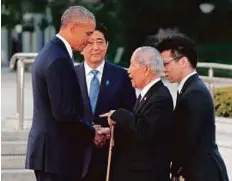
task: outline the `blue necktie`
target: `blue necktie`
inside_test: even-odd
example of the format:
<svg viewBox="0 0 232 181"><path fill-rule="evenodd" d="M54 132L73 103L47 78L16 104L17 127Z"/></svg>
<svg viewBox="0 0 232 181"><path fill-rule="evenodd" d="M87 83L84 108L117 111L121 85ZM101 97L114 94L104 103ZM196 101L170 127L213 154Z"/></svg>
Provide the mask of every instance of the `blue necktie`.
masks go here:
<svg viewBox="0 0 232 181"><path fill-rule="evenodd" d="M95 111L96 106L99 90L100 84L98 79L97 76L97 74L100 72L97 70L92 70L91 72L93 75L93 77L90 84L90 91L89 96L91 107L93 114Z"/></svg>

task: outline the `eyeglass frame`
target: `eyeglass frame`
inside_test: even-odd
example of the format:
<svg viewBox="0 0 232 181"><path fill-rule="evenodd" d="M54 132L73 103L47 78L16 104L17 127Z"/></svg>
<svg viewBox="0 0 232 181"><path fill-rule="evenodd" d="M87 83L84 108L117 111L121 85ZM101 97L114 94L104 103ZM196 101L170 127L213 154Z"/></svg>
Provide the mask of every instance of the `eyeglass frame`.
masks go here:
<svg viewBox="0 0 232 181"><path fill-rule="evenodd" d="M185 56L180 56L175 58L174 58L170 60L167 62L165 62L163 63L164 67L165 67L171 63L172 61L180 59L184 57Z"/></svg>

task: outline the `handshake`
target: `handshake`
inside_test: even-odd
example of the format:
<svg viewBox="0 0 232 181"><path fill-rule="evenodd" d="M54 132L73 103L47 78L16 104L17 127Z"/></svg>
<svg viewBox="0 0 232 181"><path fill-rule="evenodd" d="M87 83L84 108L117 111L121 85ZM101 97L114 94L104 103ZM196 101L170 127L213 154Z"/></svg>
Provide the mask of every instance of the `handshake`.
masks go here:
<svg viewBox="0 0 232 181"><path fill-rule="evenodd" d="M95 133L94 143L96 147L103 147L110 138L110 128L108 127L102 127L99 125L94 125Z"/></svg>
<svg viewBox="0 0 232 181"><path fill-rule="evenodd" d="M98 147L103 147L106 143L106 141L110 139L111 133L111 129L108 127L102 127L99 125L94 125L95 133L94 144ZM107 118L108 124L111 126L115 124L116 124L112 119L111 121L110 117L113 113L116 110L112 110L107 113L100 115L100 117L105 118Z"/></svg>

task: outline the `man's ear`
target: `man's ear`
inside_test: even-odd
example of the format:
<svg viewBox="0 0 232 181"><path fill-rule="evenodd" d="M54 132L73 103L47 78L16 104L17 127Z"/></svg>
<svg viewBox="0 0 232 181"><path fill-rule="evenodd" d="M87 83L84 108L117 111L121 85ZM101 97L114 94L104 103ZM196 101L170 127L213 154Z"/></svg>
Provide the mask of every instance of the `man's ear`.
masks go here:
<svg viewBox="0 0 232 181"><path fill-rule="evenodd" d="M69 28L70 32L74 32L75 30L77 25L73 23L69 25Z"/></svg>
<svg viewBox="0 0 232 181"><path fill-rule="evenodd" d="M189 61L188 61L187 57L183 57L179 60L180 62L181 67L183 67L183 68L189 65Z"/></svg>
<svg viewBox="0 0 232 181"><path fill-rule="evenodd" d="M151 71L151 66L145 65L145 74L144 74L146 77L150 75Z"/></svg>

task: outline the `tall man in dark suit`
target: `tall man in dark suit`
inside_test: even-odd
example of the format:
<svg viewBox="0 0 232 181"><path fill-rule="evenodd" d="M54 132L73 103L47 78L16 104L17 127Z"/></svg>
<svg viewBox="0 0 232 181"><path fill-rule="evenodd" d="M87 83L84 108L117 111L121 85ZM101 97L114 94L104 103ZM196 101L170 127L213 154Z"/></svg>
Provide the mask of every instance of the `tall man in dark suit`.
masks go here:
<svg viewBox="0 0 232 181"><path fill-rule="evenodd" d="M167 87L162 82L160 78L163 68L163 61L158 51L151 47L141 47L134 51L131 59L131 63L128 72L133 86L141 90L141 92L137 100L134 111L130 111L121 108L114 111L113 110L103 116L108 116L109 123L115 123L115 145L120 151L117 165L115 165L116 169L115 181L127 181L131 180L136 181L170 181L170 163L169 159L170 141L170 136L172 121L173 104L172 97ZM124 139L117 143L117 134L123 134Z"/></svg>
<svg viewBox="0 0 232 181"><path fill-rule="evenodd" d="M161 53L165 66L164 71L167 78L170 82L179 82L176 106L174 112L175 124L174 129L172 153L173 153L172 160L172 169L173 180L177 179L181 174L185 179L187 181L228 181L228 178L224 162L221 157L215 142L215 119L213 102L210 94L207 88L199 77L196 71L197 61L197 55L194 44L191 40L183 36L173 36L175 37L165 39L158 44L157 48Z"/></svg>
<svg viewBox="0 0 232 181"><path fill-rule="evenodd" d="M89 145L93 143L94 139L99 139L100 135L95 130L92 126L81 120L83 113L83 107L80 89L78 83L74 69L72 57L72 50L81 52L86 45L90 34L95 30L95 19L93 14L83 7L79 6L74 6L67 9L64 13L61 19L61 27L59 32L40 52L33 65L32 77L34 105L33 120L31 129L29 134L26 161L26 169L34 169L37 181L76 181L80 180L83 169L84 155L85 148Z"/></svg>
<svg viewBox="0 0 232 181"><path fill-rule="evenodd" d="M108 38L107 29L103 26L96 26L96 29L90 37L89 42L87 46L82 53L84 56L85 61L76 67L75 68L79 81L82 95L84 103L84 116L85 120L91 121L91 123L95 125L99 125L102 127L109 127L107 120L99 117L99 115L107 112L112 109L116 109L120 107L130 110L132 110L134 106L136 99L135 90L132 86L128 75L126 70L120 67L107 62L105 59L105 57L108 45ZM105 144L101 147L93 146L91 152L91 158L87 175L84 179L84 181L104 181L106 177L107 163L107 158L108 154L109 144Z"/></svg>

